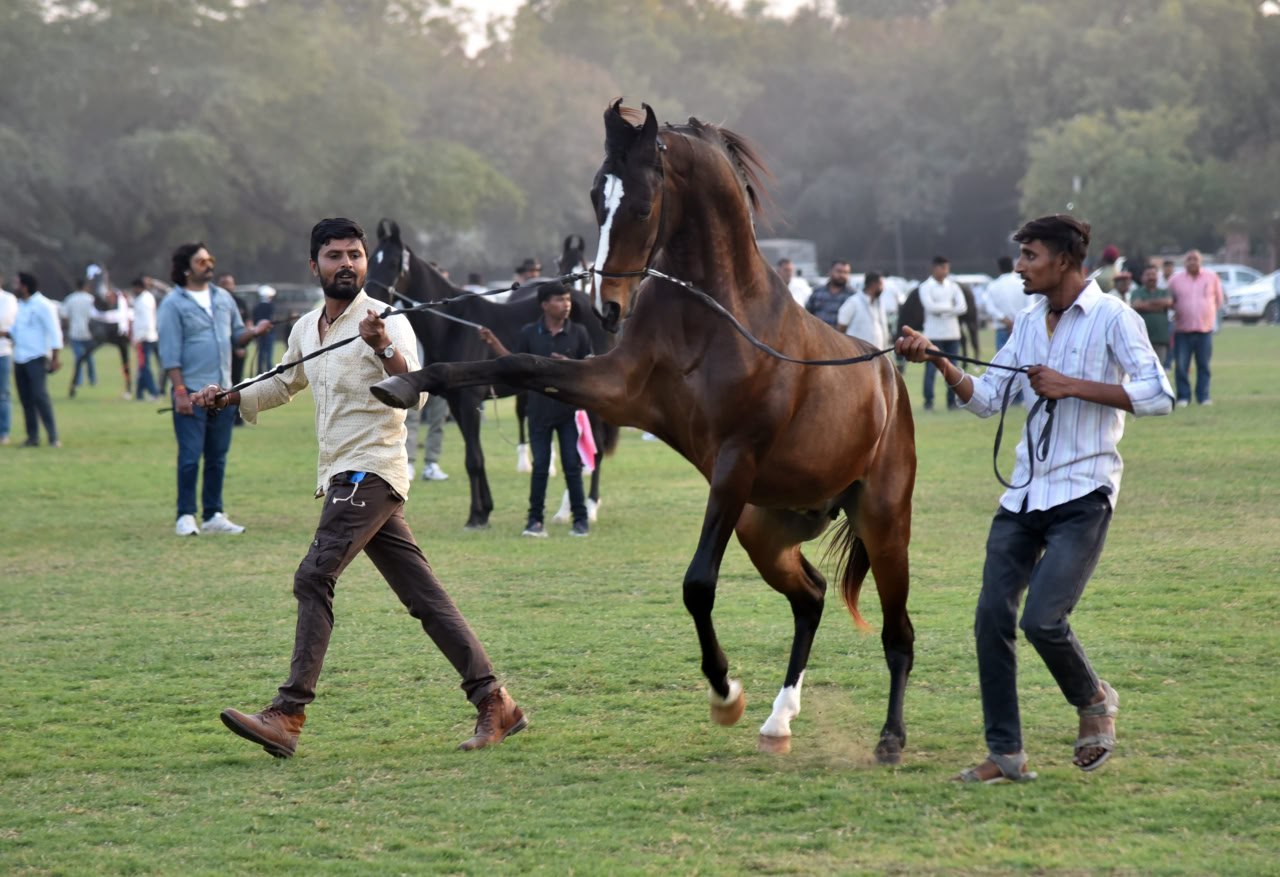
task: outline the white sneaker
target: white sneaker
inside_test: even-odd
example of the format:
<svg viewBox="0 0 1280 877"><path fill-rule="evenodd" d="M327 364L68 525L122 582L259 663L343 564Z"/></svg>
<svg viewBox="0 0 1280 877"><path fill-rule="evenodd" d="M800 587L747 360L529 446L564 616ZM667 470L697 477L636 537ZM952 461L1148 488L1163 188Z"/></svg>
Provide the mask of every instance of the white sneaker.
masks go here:
<svg viewBox="0 0 1280 877"><path fill-rule="evenodd" d="M244 532L245 528L234 523L222 513L218 512L202 524L201 529L202 533L240 534Z"/></svg>
<svg viewBox="0 0 1280 877"><path fill-rule="evenodd" d="M1206 399L1198 404L1202 406L1212 406L1213 402L1212 399Z"/></svg>
<svg viewBox="0 0 1280 877"><path fill-rule="evenodd" d="M1177 408L1186 408L1190 405L1188 400L1179 400L1175 403Z"/></svg>
<svg viewBox="0 0 1280 877"><path fill-rule="evenodd" d="M200 531L193 515L181 515L176 521L175 530L176 535L183 536L199 535Z"/></svg>
<svg viewBox="0 0 1280 877"><path fill-rule="evenodd" d="M449 476L435 463L429 463L424 468L422 472L422 480L427 481L441 481L448 480Z"/></svg>

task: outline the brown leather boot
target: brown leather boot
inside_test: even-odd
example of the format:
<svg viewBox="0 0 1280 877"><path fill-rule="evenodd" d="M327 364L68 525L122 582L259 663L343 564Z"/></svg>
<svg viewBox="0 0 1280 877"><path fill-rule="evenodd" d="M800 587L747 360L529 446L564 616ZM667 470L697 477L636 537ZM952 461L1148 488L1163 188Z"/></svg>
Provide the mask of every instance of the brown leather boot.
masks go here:
<svg viewBox="0 0 1280 877"><path fill-rule="evenodd" d="M274 705L257 714L247 715L233 709L223 710L220 718L229 730L246 739L259 744L271 755L278 758L290 758L295 753L300 732L305 721L304 713L287 713Z"/></svg>
<svg viewBox="0 0 1280 877"><path fill-rule="evenodd" d="M521 710L510 697L504 688L499 688L483 699L477 708L479 713L474 735L459 745L460 750L467 751L501 743L505 738L522 730L528 725L528 721Z"/></svg>

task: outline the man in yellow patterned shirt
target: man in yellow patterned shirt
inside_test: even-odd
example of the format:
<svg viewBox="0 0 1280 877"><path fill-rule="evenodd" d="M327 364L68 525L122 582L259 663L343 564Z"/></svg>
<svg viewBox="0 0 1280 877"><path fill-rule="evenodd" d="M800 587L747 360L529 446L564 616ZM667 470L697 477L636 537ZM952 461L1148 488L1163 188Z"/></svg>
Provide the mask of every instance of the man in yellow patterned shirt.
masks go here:
<svg viewBox="0 0 1280 877"><path fill-rule="evenodd" d="M321 347L358 336L364 343L350 343L235 393L210 385L192 397L195 404L214 409L237 403L246 422L255 424L260 412L286 403L309 384L314 397L319 448L317 496L325 503L314 539L293 580L298 613L290 675L269 707L254 715L227 708L220 716L229 729L282 759L292 756L319 676L333 626L333 593L339 574L363 550L462 678L462 688L479 713L475 734L459 746L466 751L496 744L527 726L527 719L497 680L485 649L436 577L403 518L403 505L411 483L407 476L405 412L382 405L368 391L368 386L388 376L417 370L416 339L405 319L384 321L379 315L385 305L363 291L368 266L364 231L351 219L324 219L312 229L310 267L324 288L324 306L301 317L291 332L284 362L293 362Z"/></svg>

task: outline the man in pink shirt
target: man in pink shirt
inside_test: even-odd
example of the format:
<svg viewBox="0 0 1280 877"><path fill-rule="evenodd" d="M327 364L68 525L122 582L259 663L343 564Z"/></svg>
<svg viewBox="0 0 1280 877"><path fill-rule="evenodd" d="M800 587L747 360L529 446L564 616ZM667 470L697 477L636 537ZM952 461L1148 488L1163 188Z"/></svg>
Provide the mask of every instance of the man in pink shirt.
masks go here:
<svg viewBox="0 0 1280 877"><path fill-rule="evenodd" d="M1178 407L1188 407L1191 395L1189 372L1191 360L1194 355L1196 374L1195 398L1200 405L1212 405L1209 392L1212 337L1216 315L1224 303L1224 295L1219 277L1213 271L1202 271L1202 259L1199 251L1192 250L1185 257L1184 270L1176 273L1169 279L1168 292L1173 301L1176 354L1175 376Z"/></svg>

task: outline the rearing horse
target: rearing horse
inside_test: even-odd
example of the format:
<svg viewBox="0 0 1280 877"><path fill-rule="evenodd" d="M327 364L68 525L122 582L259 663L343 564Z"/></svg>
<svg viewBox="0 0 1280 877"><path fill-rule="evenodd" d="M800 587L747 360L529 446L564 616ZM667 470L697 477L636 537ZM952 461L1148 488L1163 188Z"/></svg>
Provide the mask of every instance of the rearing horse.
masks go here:
<svg viewBox="0 0 1280 877"><path fill-rule="evenodd" d="M487 362L434 365L410 375L388 379L371 389L387 405L408 406L420 391L502 381L594 409L609 421L652 431L689 460L709 481L710 491L698 546L684 576L683 596L697 633L715 721L728 725L740 719L746 703L740 682L732 678L711 619L718 574L729 537L735 534L765 581L790 601L795 634L783 686L760 733L760 749L777 752L790 749L791 721L799 712L803 674L823 609L826 581L799 549L844 512L833 546L840 555L841 592L855 623L865 627L856 603L867 570L873 571L883 611L882 641L890 673L888 713L875 753L881 762L897 763L906 740L902 702L914 652L914 633L908 614L908 549L915 470L914 428L907 393L892 361L883 357L848 367L813 367L782 361L758 351L702 302L672 282L641 275L650 266L704 290L761 341L798 359L828 359L870 353L872 348L825 325L799 307L754 244L752 215L763 165L741 136L696 120L659 130L653 111L624 111L619 100L605 112L605 158L590 193L600 227L595 304L610 326L625 318L618 345L606 355L579 362L517 354Z"/></svg>

